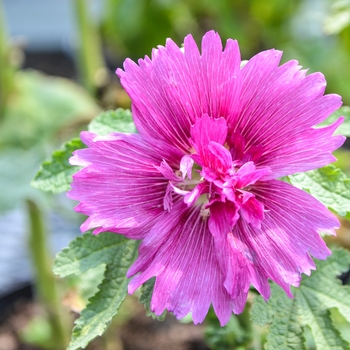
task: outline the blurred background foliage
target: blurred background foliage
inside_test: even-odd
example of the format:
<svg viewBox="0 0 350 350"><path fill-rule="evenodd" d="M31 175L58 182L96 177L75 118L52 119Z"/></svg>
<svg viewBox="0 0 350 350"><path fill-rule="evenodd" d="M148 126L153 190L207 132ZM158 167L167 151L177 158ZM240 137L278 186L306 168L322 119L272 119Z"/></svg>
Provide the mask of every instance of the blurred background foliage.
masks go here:
<svg viewBox="0 0 350 350"><path fill-rule="evenodd" d="M239 40L242 58L247 59L260 51L272 48L284 50L283 61L297 59L303 67L309 68L310 72L321 71L327 76L329 92L337 92L343 96L345 104L350 104L350 92L348 86L350 75L348 68L350 61L350 2L345 0L272 0L268 1L250 0L146 0L142 1L132 0L106 0L105 12L101 22L102 35L106 50L116 59L115 63L119 63L125 57L136 59L150 54L152 48L163 44L168 36L180 44L186 34L191 33L199 43L203 33L211 29L218 31L224 41L230 37Z"/></svg>
<svg viewBox="0 0 350 350"><path fill-rule="evenodd" d="M0 0L0 213L0 222L7 220L6 211L15 210L25 212L28 217L28 227L19 227L13 222L15 236L18 229L29 233L31 252L42 251L47 246L35 247L36 242L45 245L50 244L35 237L35 225L45 227L40 223L47 221L48 214L53 210L63 212L70 210L72 205L62 198L44 196L30 187L30 182L42 161L65 141L77 135L102 109L129 108L130 102L114 73L116 68L121 67L126 56L135 60L151 54L152 48L165 44L166 38L170 37L180 45L187 34L191 33L199 44L204 32L213 29L218 31L224 41L229 38L238 39L243 59L248 59L260 51L272 48L284 50L283 62L295 58L310 72L320 71L325 74L328 83L326 92L342 94L345 106L350 104L350 0L144 0L109 0L93 1L86 0L52 1L30 0ZM58 296L42 298L42 278L52 279L47 271L40 277L40 259L32 259L34 273L39 297L46 308L57 304L58 298L72 309L81 309L96 284L80 286L79 281L63 286L57 286ZM38 9L42 9L45 17L59 20L51 22L54 27L61 20L71 21L69 27L74 29L62 34L59 45L48 47L40 47L40 39L34 46L26 36L30 31L17 32L13 31L14 22L23 20L29 29L35 26L44 33L45 29L35 15ZM68 336L63 336L52 345L48 340L55 328L55 322L52 323L52 312L57 312L57 317L61 318L61 311L49 310L46 317L37 319L22 335L28 342L49 348L61 349ZM217 337L216 319L210 316L207 320L211 325L206 334L207 342L213 349L222 348L221 342L226 337ZM246 342L244 335L236 325L238 321L234 318L227 327L236 329L236 333L228 333L224 328L220 334L228 334L230 346L240 346ZM338 152L339 164L345 172L350 173L349 152L344 148ZM56 9L65 8L66 17L59 17ZM73 219L77 234L81 216ZM340 235L349 236L349 227L345 227ZM339 241L344 245L350 247L349 239ZM8 293L18 285L8 285ZM4 255L0 255L0 271ZM15 16L10 16L12 5ZM97 271L100 280L102 271ZM47 261L48 257L44 256L42 261Z"/></svg>

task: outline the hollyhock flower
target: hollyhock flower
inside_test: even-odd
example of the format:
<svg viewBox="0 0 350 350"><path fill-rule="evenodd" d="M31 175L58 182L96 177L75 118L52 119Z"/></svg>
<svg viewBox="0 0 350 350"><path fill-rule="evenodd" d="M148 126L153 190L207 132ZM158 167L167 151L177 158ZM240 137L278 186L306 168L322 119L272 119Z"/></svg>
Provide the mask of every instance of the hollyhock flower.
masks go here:
<svg viewBox="0 0 350 350"><path fill-rule="evenodd" d="M279 66L282 53L276 50L263 51L252 58L242 67L237 41L228 40L224 49L219 35L211 31L204 35L200 51L191 35L186 36L182 50L170 39L152 52L152 58L146 57L137 64L128 59L117 73L132 102L132 112L138 134L112 133L104 137L85 132L80 136L88 148L74 152L71 164L85 167L75 175L69 197L81 202L75 210L89 216L81 228L83 232L93 228L95 233L111 231L132 239L142 240L138 258L128 272L128 277L133 277L128 287L130 294L152 277L156 277L151 308L159 316L165 308L181 318L191 311L195 324L203 321L211 304L222 325L227 323L232 312L242 313L251 284L266 299L270 297L269 279L277 283L291 296L290 285L299 286L302 272L309 275L315 264L311 258L324 259L331 253L319 235L320 231L331 233L338 227L338 220L319 202L308 194L277 178L321 167L333 161L332 152L344 142L343 136L332 136L342 119L327 127L315 128L342 104L338 95L324 95L325 79L321 73L307 74L294 60Z"/></svg>

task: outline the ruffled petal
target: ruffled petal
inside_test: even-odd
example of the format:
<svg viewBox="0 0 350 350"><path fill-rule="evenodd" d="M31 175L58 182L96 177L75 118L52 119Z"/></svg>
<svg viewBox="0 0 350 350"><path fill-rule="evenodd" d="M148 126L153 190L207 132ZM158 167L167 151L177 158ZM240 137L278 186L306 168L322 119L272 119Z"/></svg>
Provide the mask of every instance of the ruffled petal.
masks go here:
<svg viewBox="0 0 350 350"><path fill-rule="evenodd" d="M147 57L136 64L130 60L126 60L124 64L124 71L118 68L117 72L123 86L128 93L132 100L132 108L135 124L140 134L163 140L185 151L191 147L188 140L190 136L190 128L196 118L200 118L203 114L207 114L214 118L218 118L223 116L227 119L233 119L239 110L240 73L240 55L237 42L228 39L224 52L219 34L212 31L204 35L202 43L202 56L191 34L184 39L184 50L180 49L172 40L168 39L165 47L160 47L152 53L152 61Z"/></svg>
<svg viewBox="0 0 350 350"><path fill-rule="evenodd" d="M237 226L240 221L233 205L222 203L214 203L210 208L209 228L214 240L216 249L216 253L220 266L225 277L224 284L227 291L233 300L234 312L239 313L243 311L246 301L251 282L266 299L270 296L270 290L266 275L262 269L258 266L254 266L253 262L252 251L245 242L241 240L232 232L232 228ZM236 225L231 225L234 219ZM242 235L244 238L244 231Z"/></svg>
<svg viewBox="0 0 350 350"><path fill-rule="evenodd" d="M340 136L330 137L339 123L328 129L316 129L312 127L323 121L333 112L341 106L341 98L337 95L329 95L323 96L326 84L324 77L321 73L316 73L305 76L306 71L301 71L297 61L290 61L278 67L282 52L270 49L255 56L242 68L243 86L241 97L241 111L232 130L236 133L240 133L245 139L245 152L249 153L251 147L261 147L263 152L257 164L271 167L273 173L265 178L275 178L297 172L307 171L325 165L334 160L330 154L344 142L344 138Z"/></svg>
<svg viewBox="0 0 350 350"><path fill-rule="evenodd" d="M301 279L301 273L309 274L316 267L309 254L319 259L324 259L331 254L318 232L325 231L332 233L334 229L340 226L336 217L326 209L323 205L308 194L286 183L276 180L267 182L257 184L252 191L255 195L258 201L264 205L266 211L260 229L248 222L244 216L239 219L231 231L222 223L227 222L225 214L220 220L220 212L211 212L210 221L218 224L209 226L215 242L216 251L220 266L225 277L224 285L234 302L235 312L242 312L250 284L254 286L265 299L269 298L270 294L268 278L279 284L291 297L290 285L298 286ZM214 215L217 220L211 220Z"/></svg>
<svg viewBox="0 0 350 350"><path fill-rule="evenodd" d="M224 173L229 169L232 168L232 158L231 154L223 145L225 142L227 135L227 121L223 118L214 119L205 114L201 118L197 118L191 129L191 141L196 153L192 157L198 164L205 167L209 167L218 171Z"/></svg>
<svg viewBox="0 0 350 350"><path fill-rule="evenodd" d="M204 320L211 303L222 325L227 324L233 309L233 304L223 285L224 278L217 261L213 239L207 228L207 222L200 214L200 207L187 208L182 202L178 202L170 213L164 213L161 218L144 239L139 249L139 256L137 260L128 272L129 277L139 273L129 284L129 293L133 293L139 286L152 277L156 275L156 281L151 302L151 310L159 315L166 309L174 313L177 318L181 318L191 312L194 323L200 323Z"/></svg>
<svg viewBox="0 0 350 350"><path fill-rule="evenodd" d="M318 259L326 259L331 253L319 233L323 232L334 233L334 229L339 227L339 223L336 217L319 202L308 194L282 181L274 180L258 184L251 189L258 201L262 203L265 209L264 218L261 222L261 229L257 229L243 220L239 220L233 231L233 236L247 247L253 264L258 267L263 274L280 285L290 295L290 285L298 286L301 279L301 273L309 274L315 267L310 255Z"/></svg>
<svg viewBox="0 0 350 350"><path fill-rule="evenodd" d="M76 207L76 211L90 216L81 227L83 232L93 228L95 233L109 231L121 233L130 238L140 239L154 224L164 209L164 200L169 180L156 168L165 161L173 167L178 167L183 154L176 149L159 141L141 139L141 135L115 133L102 137L84 131L81 135L83 141L89 148L76 151L70 161L74 165L86 166L73 176L72 190L67 194L70 198L79 200L80 204Z"/></svg>

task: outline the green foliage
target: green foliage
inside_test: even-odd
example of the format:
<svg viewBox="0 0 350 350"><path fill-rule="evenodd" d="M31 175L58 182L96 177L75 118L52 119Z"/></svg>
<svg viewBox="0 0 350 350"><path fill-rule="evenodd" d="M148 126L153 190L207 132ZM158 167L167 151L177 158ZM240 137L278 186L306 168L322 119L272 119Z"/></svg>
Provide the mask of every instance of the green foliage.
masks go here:
<svg viewBox="0 0 350 350"><path fill-rule="evenodd" d="M149 318L150 316L154 319L158 319L156 320L162 321L164 320L167 312L166 310L159 316L158 316L151 311L150 304L153 292L155 281L155 277L154 277L143 284L141 288L141 295L139 301L142 304L144 304L146 310L146 314Z"/></svg>
<svg viewBox="0 0 350 350"><path fill-rule="evenodd" d="M89 97L85 91L76 84L64 78L49 77L34 71L21 71L14 75L13 90L7 102L0 128L0 189L1 195L0 210L12 210L22 199L29 198L47 204L42 193L33 189L29 184L35 175L40 164L47 156L47 151L55 148L61 143L60 139L67 136L74 125L79 125L92 116L99 113L99 109L93 100Z"/></svg>
<svg viewBox="0 0 350 350"><path fill-rule="evenodd" d="M350 22L350 0L333 0L332 5L330 9L329 14L325 20L324 25L324 30L326 34L337 34L341 32L345 28L349 26Z"/></svg>
<svg viewBox="0 0 350 350"><path fill-rule="evenodd" d="M98 336L102 335L113 318L117 313L120 306L126 295L127 291L128 280L126 277L126 273L135 258L138 245L137 241L129 240L122 236L114 233L105 232L96 236L90 233L86 233L81 237L76 238L69 246L57 255L54 266L54 272L61 277L82 273L101 264L105 264L106 268L103 280L99 286L99 290L93 297L89 299L89 303L86 308L82 311L80 318L75 322L71 341L68 350L74 350L83 348L91 341Z"/></svg>
<svg viewBox="0 0 350 350"><path fill-rule="evenodd" d="M29 184L36 172L39 164L41 156L37 151L37 149L33 148L25 152L19 149L11 148L5 148L0 151L0 191L1 195L0 204L0 211L12 210L19 202L25 198L29 198L41 201L44 197L42 193L33 189Z"/></svg>
<svg viewBox="0 0 350 350"><path fill-rule="evenodd" d="M341 273L348 270L350 262L350 254L346 250L338 249L325 261L318 261L316 271L309 277L304 276L299 289L293 288L294 298L288 298L285 293L276 284L272 285L272 296L266 303L260 295L255 300L251 315L252 321L260 326L269 325L269 332L265 349L293 350L306 349L303 328L307 326L311 331L317 350L349 350L350 344L341 337L330 316L330 308L337 308L343 317L350 323L350 286L341 286L341 281L335 277Z"/></svg>
<svg viewBox="0 0 350 350"><path fill-rule="evenodd" d="M313 196L320 201L330 209L342 216L346 216L350 211L350 179L339 169L329 164L328 166L318 169L303 173L300 173L289 176L289 180L294 186L307 191Z"/></svg>
<svg viewBox="0 0 350 350"><path fill-rule="evenodd" d="M25 343L45 349L54 349L58 346L56 345L52 332L53 330L46 318L42 316L36 316L35 318L31 319L27 325L20 330L20 337Z"/></svg>
<svg viewBox="0 0 350 350"><path fill-rule="evenodd" d="M73 139L63 145L62 149L54 151L50 160L43 162L39 170L31 184L34 187L46 192L50 191L56 194L70 190L70 184L72 181L72 175L80 169L79 167L69 165L69 159L74 151L85 147L83 143L78 139Z"/></svg>
<svg viewBox="0 0 350 350"><path fill-rule="evenodd" d="M250 329L247 329L246 324L242 320L242 315L244 318L245 314L237 315L232 315L228 323L223 327L221 327L216 315L211 307L206 319L205 339L211 350L228 350L232 349L243 350L250 349L249 345L251 338Z"/></svg>
<svg viewBox="0 0 350 350"><path fill-rule="evenodd" d="M73 139L63 145L62 149L53 152L51 159L42 163L41 167L32 182L32 186L46 192L52 192L55 194L61 193L69 190L72 179L72 175L80 169L79 167L69 165L69 159L72 155L72 152L85 147L83 143L78 139ZM125 132L135 132L135 129L130 110L117 109L116 111L107 111L100 114L90 123L88 127L89 131L93 132L100 135L104 135L114 131Z"/></svg>
<svg viewBox="0 0 350 350"><path fill-rule="evenodd" d="M336 121L340 116L344 116L344 121L338 128L335 133L336 134L340 134L345 136L350 137L350 107L346 106L344 106L340 108L335 112L324 122L319 126L324 126L329 125Z"/></svg>
<svg viewBox="0 0 350 350"><path fill-rule="evenodd" d="M120 108L116 110L112 110L106 111L100 114L94 119L91 122L88 127L88 130L95 133L99 135L105 135L111 132L136 133L134 122L133 124L131 111Z"/></svg>
<svg viewBox="0 0 350 350"><path fill-rule="evenodd" d="M100 110L94 101L81 87L67 79L55 77L49 77L34 71L22 71L15 74L15 95L10 99L6 109L6 114L0 129L0 146L9 145L17 148L22 147L26 149L35 145L52 145L60 141L59 135L70 123L71 127L74 123L82 123L99 113Z"/></svg>

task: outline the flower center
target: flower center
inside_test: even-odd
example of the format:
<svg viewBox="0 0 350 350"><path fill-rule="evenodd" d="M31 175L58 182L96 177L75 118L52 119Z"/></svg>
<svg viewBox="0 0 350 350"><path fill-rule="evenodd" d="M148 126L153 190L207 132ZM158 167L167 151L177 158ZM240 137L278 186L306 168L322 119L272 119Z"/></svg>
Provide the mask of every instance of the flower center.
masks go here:
<svg viewBox="0 0 350 350"><path fill-rule="evenodd" d="M189 206L201 206L201 216L205 218L211 215L211 210L229 213L229 220L231 229L239 217L243 217L248 223L259 228L264 217L264 206L256 197L254 190L255 183L264 179L266 175L270 174L270 170L265 167L256 167L254 160L258 161L262 154L262 149L258 147L250 147L250 151L246 151L244 139L241 135L234 133L229 136L227 124L224 118L212 119L207 114L197 119L192 127L190 143L192 144L191 153L182 157L178 171L174 172L164 160L158 169L169 181L164 199L164 209L170 211L172 207L173 195L183 196L183 202Z"/></svg>
<svg viewBox="0 0 350 350"><path fill-rule="evenodd" d="M257 169L252 161L246 163L239 167L237 162L231 160L230 166L223 165L220 156L212 159L211 166L201 166L193 161L194 156L190 155L185 155L181 161L179 170L174 172L164 160L159 168L162 172L169 180L164 200L164 206L165 210L171 210L173 199L173 194L183 196L183 200L188 207L193 205L202 207L200 213L203 218L210 216L210 210L212 205L219 203L230 205L235 207L235 217L243 216L249 223L259 227L264 215L264 207L256 198L251 189L258 180L271 172L266 168Z"/></svg>

